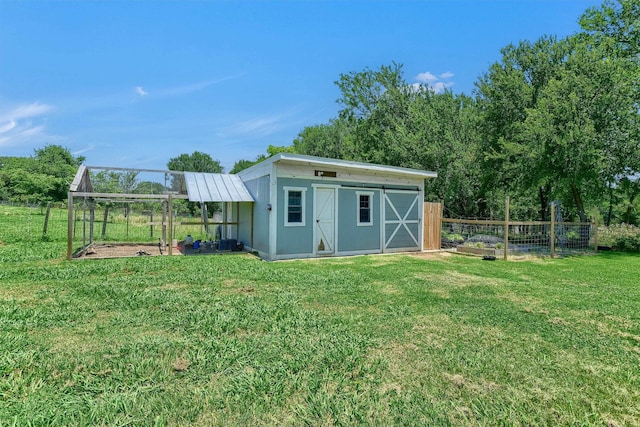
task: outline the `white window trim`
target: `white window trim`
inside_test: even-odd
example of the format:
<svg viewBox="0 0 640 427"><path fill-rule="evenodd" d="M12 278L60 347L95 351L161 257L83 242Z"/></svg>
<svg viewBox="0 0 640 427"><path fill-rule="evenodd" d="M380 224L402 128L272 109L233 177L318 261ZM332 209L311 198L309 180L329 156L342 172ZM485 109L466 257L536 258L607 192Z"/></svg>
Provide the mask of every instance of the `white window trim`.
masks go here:
<svg viewBox="0 0 640 427"><path fill-rule="evenodd" d="M374 192L370 192L356 191L356 219L358 227L365 226L373 226L374 222L373 211L373 204ZM369 222L360 222L360 196L369 196Z"/></svg>
<svg viewBox="0 0 640 427"><path fill-rule="evenodd" d="M284 191L284 227L302 227L306 226L306 195L307 187L292 187L287 186L283 187ZM289 222L289 191L301 191L301 222Z"/></svg>

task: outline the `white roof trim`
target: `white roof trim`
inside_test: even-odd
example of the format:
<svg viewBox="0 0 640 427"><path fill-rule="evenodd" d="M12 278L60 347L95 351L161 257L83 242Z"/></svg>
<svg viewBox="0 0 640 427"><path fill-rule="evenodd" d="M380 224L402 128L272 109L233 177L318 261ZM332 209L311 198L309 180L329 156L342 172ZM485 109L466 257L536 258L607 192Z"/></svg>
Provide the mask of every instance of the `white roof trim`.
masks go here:
<svg viewBox="0 0 640 427"><path fill-rule="evenodd" d="M368 163L326 158L298 154L286 153L280 153L266 160L261 163L271 163L280 162L300 164L305 164L310 166L344 168L348 168L368 172L398 175L407 176L424 179L429 178L437 178L437 173L434 172L401 167L381 165Z"/></svg>

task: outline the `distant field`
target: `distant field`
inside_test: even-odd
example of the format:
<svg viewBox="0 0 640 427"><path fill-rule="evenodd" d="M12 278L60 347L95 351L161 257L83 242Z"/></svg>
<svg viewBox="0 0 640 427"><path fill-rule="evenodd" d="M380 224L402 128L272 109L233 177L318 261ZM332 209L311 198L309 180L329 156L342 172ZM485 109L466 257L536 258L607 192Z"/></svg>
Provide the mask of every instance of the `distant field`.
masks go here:
<svg viewBox="0 0 640 427"><path fill-rule="evenodd" d="M7 221L0 217L0 312L0 425L463 425L584 425L617 426L640 425L640 256L617 254L513 262L493 261L453 255L375 256L269 263L245 254L199 257L146 257L104 260L63 261L65 242L8 241Z"/></svg>
<svg viewBox="0 0 640 427"><path fill-rule="evenodd" d="M47 210L46 205L36 206L29 208L0 205L0 242L9 243L31 241L58 241L66 244L68 232L68 209L57 206L51 209L47 219L46 214ZM93 231L95 242L118 242L157 243L162 236L162 229L160 225L162 217L160 212L154 212L154 217L150 216L148 210L144 216L140 207L136 205L136 211L132 211L126 216L122 207L111 207L105 216L104 205L96 209ZM81 204L72 214L74 224L72 239L74 249L78 249L89 241L90 232L90 213L82 210ZM184 239L188 233L195 238L207 239L212 236L206 234L204 227L200 225L177 225L182 221L192 222L199 221L200 217L194 218L182 211L175 221L173 229L175 239ZM149 225L153 219L154 227ZM212 225L210 231L214 233Z"/></svg>

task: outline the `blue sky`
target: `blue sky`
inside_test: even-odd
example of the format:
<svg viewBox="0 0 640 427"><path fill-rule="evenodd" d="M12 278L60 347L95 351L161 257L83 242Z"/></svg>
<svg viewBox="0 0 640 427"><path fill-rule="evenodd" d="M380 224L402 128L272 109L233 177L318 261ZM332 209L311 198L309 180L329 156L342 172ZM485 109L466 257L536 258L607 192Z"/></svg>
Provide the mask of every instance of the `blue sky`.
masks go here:
<svg viewBox="0 0 640 427"><path fill-rule="evenodd" d="M63 145L76 155L85 156L87 165L164 169L170 158L198 150L219 159L227 172L239 159L252 159L265 152L268 145L289 145L305 126L324 123L337 115L339 92L334 83L340 74L396 63L402 63L406 82L431 84L435 91L447 87L457 93L472 94L475 80L500 58L500 49L508 44L549 34L563 37L578 30L577 18L589 7L601 5L601 1L584 0L366 1L151 1L68 1L0 0L0 156L27 156L47 144Z"/></svg>

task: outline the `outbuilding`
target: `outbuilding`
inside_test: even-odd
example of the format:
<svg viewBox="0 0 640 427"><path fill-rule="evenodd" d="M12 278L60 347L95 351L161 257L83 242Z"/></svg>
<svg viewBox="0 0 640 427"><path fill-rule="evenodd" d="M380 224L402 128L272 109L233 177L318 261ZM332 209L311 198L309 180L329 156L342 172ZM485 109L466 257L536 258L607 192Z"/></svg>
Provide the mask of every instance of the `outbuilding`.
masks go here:
<svg viewBox="0 0 640 427"><path fill-rule="evenodd" d="M238 173L255 203L240 203L235 206L240 223L251 223L252 227L238 229L239 238L247 249L258 253L263 259L272 260L311 257L383 253L421 250L423 239L423 216L424 180L438 177L435 172L286 153L281 153Z"/></svg>
<svg viewBox="0 0 640 427"><path fill-rule="evenodd" d="M286 153L281 153L234 175L176 171L81 166L69 190L68 204L69 220L67 257L86 252L88 248L117 241L143 243L156 242L160 254L173 254L177 241L194 231L209 242L216 240L215 250L235 250L241 247L268 260L412 251L422 250L424 243L424 181L438 176L435 172ZM148 193L94 192L92 178L100 176L98 171L106 171L113 180L121 174L145 175ZM201 220L179 213L175 202L181 199L200 204ZM221 202L222 214L217 220L210 219L206 209L209 202ZM129 215L135 206L143 206L147 214ZM122 207L124 222L112 214ZM119 221L125 229L118 233ZM99 233L95 224L101 224Z"/></svg>

